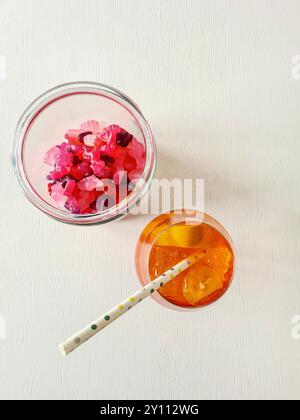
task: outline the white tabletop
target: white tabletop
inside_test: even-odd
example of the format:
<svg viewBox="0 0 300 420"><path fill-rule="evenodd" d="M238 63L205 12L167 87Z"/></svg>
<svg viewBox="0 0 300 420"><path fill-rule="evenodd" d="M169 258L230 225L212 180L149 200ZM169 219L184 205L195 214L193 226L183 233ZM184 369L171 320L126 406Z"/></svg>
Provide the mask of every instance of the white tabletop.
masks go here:
<svg viewBox="0 0 300 420"><path fill-rule="evenodd" d="M6 327L6 339L0 339L0 398L45 399L284 399L300 397L300 342L292 338L292 318L300 313L299 222L300 131L299 118L300 83L291 59L300 53L299 0L88 0L0 0L0 55L6 63L6 81L3 66L0 87L1 152L0 156L1 242L0 318ZM76 80L92 80L106 83L119 88L135 99L151 122L159 148L158 177L204 178L206 187L206 211L221 221L234 237L238 258L237 272L231 290L218 304L199 312L183 313L168 310L149 299L68 358L62 358L56 348L60 342L126 296L137 287L134 265L134 248L140 232L151 216L131 217L113 225L80 228L59 223L40 213L22 195L12 174L9 156L13 134L18 117L31 100L47 89L61 83Z"/></svg>

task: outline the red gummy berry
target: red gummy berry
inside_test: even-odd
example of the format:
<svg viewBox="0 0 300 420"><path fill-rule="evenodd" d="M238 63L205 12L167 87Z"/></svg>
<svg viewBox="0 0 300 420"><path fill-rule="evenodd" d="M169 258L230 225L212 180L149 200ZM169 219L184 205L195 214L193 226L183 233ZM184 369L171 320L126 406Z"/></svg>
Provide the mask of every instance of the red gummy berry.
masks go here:
<svg viewBox="0 0 300 420"><path fill-rule="evenodd" d="M71 174L75 179L80 180L84 178L93 174L93 171L90 165L86 162L82 162L72 168L71 170Z"/></svg>
<svg viewBox="0 0 300 420"><path fill-rule="evenodd" d="M79 203L76 198L73 197L69 197L65 205L65 208L69 211L74 214L78 214L82 211L81 210Z"/></svg>
<svg viewBox="0 0 300 420"><path fill-rule="evenodd" d="M49 183L48 186L48 191L51 195L52 192L52 188L54 184L53 183Z"/></svg>
<svg viewBox="0 0 300 420"><path fill-rule="evenodd" d="M73 196L76 189L77 189L77 185L75 180L70 179L66 184L64 188L64 195L69 196L67 197L71 197Z"/></svg>
<svg viewBox="0 0 300 420"><path fill-rule="evenodd" d="M124 131L117 134L116 142L118 146L122 147L126 147L131 143L133 139L133 135L132 135L126 131Z"/></svg>

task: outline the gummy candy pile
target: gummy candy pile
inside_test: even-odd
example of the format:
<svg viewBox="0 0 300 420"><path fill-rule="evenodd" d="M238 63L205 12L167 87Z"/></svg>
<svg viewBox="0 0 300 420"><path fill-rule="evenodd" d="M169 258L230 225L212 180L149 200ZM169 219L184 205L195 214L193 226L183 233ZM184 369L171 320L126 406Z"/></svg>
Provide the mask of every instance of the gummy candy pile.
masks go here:
<svg viewBox="0 0 300 420"><path fill-rule="evenodd" d="M47 177L49 193L59 209L66 210L74 214L93 214L117 204L121 201L120 192L121 185L125 186L125 198L131 193L144 171L146 156L144 144L140 142L124 129L116 125L103 126L98 121L87 121L77 130L69 130L65 135L65 140L62 144L52 147L46 154L44 162L53 168ZM115 188L108 188L113 184Z"/></svg>

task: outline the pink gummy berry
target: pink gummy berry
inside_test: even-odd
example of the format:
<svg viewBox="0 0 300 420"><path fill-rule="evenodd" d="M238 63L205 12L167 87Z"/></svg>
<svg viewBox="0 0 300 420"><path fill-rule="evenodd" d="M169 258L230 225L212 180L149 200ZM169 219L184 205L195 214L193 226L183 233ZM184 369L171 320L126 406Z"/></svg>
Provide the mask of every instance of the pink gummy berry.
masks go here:
<svg viewBox="0 0 300 420"><path fill-rule="evenodd" d="M67 198L64 194L64 190L61 185L61 183L57 183L53 185L51 191L51 196L52 198L56 203L59 208L64 208Z"/></svg>
<svg viewBox="0 0 300 420"><path fill-rule="evenodd" d="M52 148L46 153L44 160L44 164L45 163L49 165L54 167L59 157L61 152L60 153L60 148L57 146L56 146Z"/></svg>
<svg viewBox="0 0 300 420"><path fill-rule="evenodd" d="M63 209L67 200L67 197L61 194L56 193L52 193L51 196L54 201L55 201L58 208Z"/></svg>
<svg viewBox="0 0 300 420"><path fill-rule="evenodd" d="M73 153L71 153L69 149L69 145L67 143L63 143L60 147L60 154L56 162L57 165L67 168L71 168L73 164Z"/></svg>
<svg viewBox="0 0 300 420"><path fill-rule="evenodd" d="M81 130L85 131L89 131L93 134L98 135L96 134L100 134L100 127L101 129L99 122L98 122L94 120L89 120L91 121L87 121L82 124L81 125Z"/></svg>
<svg viewBox="0 0 300 420"><path fill-rule="evenodd" d="M90 176L85 178L81 180L78 184L78 186L79 190L84 191L91 191L99 189L103 186L103 182L98 178L94 175L92 175Z"/></svg>
<svg viewBox="0 0 300 420"><path fill-rule="evenodd" d="M56 182L58 183L53 184L52 189L52 193L64 194L64 188L63 188L61 183L60 182Z"/></svg>
<svg viewBox="0 0 300 420"><path fill-rule="evenodd" d="M105 162L100 158L101 154L100 149L96 148L92 151L92 154L91 167L94 173L97 177L103 177L104 170L105 166Z"/></svg>
<svg viewBox="0 0 300 420"><path fill-rule="evenodd" d="M144 145L137 140L135 139L133 139L130 145L129 150L129 155L136 159L138 157L142 157L145 151L145 149Z"/></svg>
<svg viewBox="0 0 300 420"><path fill-rule="evenodd" d="M101 132L101 139L102 139L107 142L114 141L116 141L117 135L119 133L122 131L121 127L120 127L117 125L111 125L107 127Z"/></svg>
<svg viewBox="0 0 300 420"><path fill-rule="evenodd" d="M67 151L72 154L74 155L79 154L82 150L82 146L79 144L70 144L72 145L68 145Z"/></svg>
<svg viewBox="0 0 300 420"><path fill-rule="evenodd" d="M130 178L133 179L131 176L135 176L136 177L140 177L143 172L145 165L146 158L145 157L145 148L143 144L139 142L135 139L133 139L129 149L129 156L136 160L136 169L131 172L131 174ZM135 171L135 174L132 173Z"/></svg>
<svg viewBox="0 0 300 420"><path fill-rule="evenodd" d="M55 166L57 167L52 171L50 172L49 177L50 179L54 180L58 180L69 174L69 170L67 168L59 166Z"/></svg>
<svg viewBox="0 0 300 420"><path fill-rule="evenodd" d="M65 136L65 137L69 142L71 144L76 144L80 142L84 142L84 137L88 135L93 135L100 136L101 130L100 124L96 121L87 121L81 125L80 129L74 130L75 129L68 130L68 131Z"/></svg>
<svg viewBox="0 0 300 420"><path fill-rule="evenodd" d="M105 164L104 162L100 160L99 161L93 160L91 164L92 169L97 177L103 177L104 173Z"/></svg>
<svg viewBox="0 0 300 420"><path fill-rule="evenodd" d="M105 155L111 156L115 156L115 154L118 148L117 140L117 136L124 131L122 128L117 125L110 125L103 130L101 134L101 139L106 143L102 146L101 151L101 153Z"/></svg>
<svg viewBox="0 0 300 420"><path fill-rule="evenodd" d="M141 169L139 170L135 170L131 171L128 173L128 177L131 182L136 183L141 177L143 173L143 170Z"/></svg>
<svg viewBox="0 0 300 420"><path fill-rule="evenodd" d="M78 200L74 197L69 197L66 202L65 204L65 208L71 212L71 213L75 214L79 214L81 210Z"/></svg>

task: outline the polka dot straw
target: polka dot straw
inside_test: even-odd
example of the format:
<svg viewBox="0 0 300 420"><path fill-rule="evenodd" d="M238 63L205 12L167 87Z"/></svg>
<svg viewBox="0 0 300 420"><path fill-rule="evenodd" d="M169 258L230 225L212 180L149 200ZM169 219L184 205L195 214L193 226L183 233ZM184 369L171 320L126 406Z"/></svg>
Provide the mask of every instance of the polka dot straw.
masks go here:
<svg viewBox="0 0 300 420"><path fill-rule="evenodd" d="M59 349L62 355L66 356L106 327L146 298L162 287L199 260L205 256L205 252L194 254L181 262L166 272L132 295L120 304L108 311L95 321L85 328L80 331L60 345Z"/></svg>

